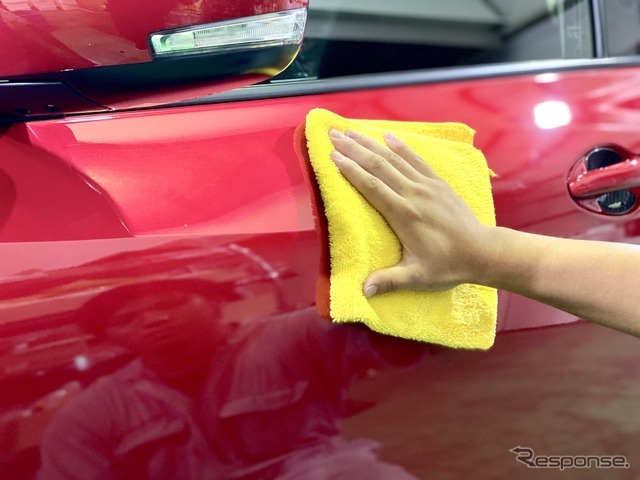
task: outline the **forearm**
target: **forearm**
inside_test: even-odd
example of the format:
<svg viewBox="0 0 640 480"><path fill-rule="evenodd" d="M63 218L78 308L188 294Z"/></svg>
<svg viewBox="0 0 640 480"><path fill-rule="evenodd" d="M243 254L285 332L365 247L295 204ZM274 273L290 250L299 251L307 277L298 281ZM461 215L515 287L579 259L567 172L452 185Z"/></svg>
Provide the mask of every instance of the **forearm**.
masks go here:
<svg viewBox="0 0 640 480"><path fill-rule="evenodd" d="M545 303L585 319L632 334L640 337L640 246L603 242L573 240L530 234L502 228L491 229L491 237L488 241L494 254L482 257L491 261L491 265L486 265L479 283L516 293Z"/></svg>

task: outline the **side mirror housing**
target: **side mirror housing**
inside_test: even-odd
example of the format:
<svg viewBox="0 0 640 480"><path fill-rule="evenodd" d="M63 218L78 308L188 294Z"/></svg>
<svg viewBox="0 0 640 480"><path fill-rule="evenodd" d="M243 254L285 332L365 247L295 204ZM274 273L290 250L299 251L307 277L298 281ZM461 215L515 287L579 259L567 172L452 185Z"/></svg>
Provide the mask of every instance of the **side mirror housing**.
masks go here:
<svg viewBox="0 0 640 480"><path fill-rule="evenodd" d="M6 46L0 54L0 121L18 121L48 118L70 114L162 105L219 92L262 81L284 70L294 59L301 45L306 21L307 0L67 0L38 1L37 11L23 9L29 2L4 2L0 7L0 41Z"/></svg>

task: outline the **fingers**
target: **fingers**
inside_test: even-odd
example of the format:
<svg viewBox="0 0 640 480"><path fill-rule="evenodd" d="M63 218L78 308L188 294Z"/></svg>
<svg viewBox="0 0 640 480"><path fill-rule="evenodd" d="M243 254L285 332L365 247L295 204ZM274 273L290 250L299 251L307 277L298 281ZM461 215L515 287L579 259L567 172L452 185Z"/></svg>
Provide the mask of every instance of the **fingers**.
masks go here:
<svg viewBox="0 0 640 480"><path fill-rule="evenodd" d="M372 296L412 287L410 271L410 267L401 263L389 268L376 271L370 274L363 284L363 293L367 298L371 298Z"/></svg>
<svg viewBox="0 0 640 480"><path fill-rule="evenodd" d="M416 169L417 163L413 157L408 161L401 155L397 152L392 150L377 142L371 138L359 133L348 130L344 133L355 142L366 149L384 159L391 166L407 178L413 181L420 181L420 171ZM387 133L384 138L388 145L398 145L400 147L405 144L389 133ZM420 158L414 155L420 164L425 164ZM404 153L408 156L410 149Z"/></svg>
<svg viewBox="0 0 640 480"><path fill-rule="evenodd" d="M330 133L331 139L337 151L355 162L366 171L400 194L408 187L408 179L403 172L411 168L399 156L383 146L365 136L359 136L357 141L349 137L334 129ZM351 132L349 132L353 135L358 135Z"/></svg>
<svg viewBox="0 0 640 480"><path fill-rule="evenodd" d="M387 131L384 137L387 144L392 151L401 158L417 172L422 173L420 174L433 178L438 176L429 165L415 152L404 142Z"/></svg>
<svg viewBox="0 0 640 480"><path fill-rule="evenodd" d="M385 183L377 177L371 174L364 169L357 163L336 150L332 152L331 156L334 162L342 174L364 197L368 202L386 218L392 217L393 212L397 208L402 199L396 192Z"/></svg>

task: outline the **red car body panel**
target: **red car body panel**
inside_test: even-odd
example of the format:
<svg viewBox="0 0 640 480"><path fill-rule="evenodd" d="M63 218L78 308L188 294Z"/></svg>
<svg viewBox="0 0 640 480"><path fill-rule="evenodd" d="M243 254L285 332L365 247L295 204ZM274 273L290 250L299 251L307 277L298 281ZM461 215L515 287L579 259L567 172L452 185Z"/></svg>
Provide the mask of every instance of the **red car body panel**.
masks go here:
<svg viewBox="0 0 640 480"><path fill-rule="evenodd" d="M248 478L272 478L273 472L250 477L252 464L282 455L288 442L306 448L308 429L316 436L327 409L318 405L331 404L340 414L328 430L346 442L358 438L373 439L381 445L380 461L402 467L420 478L527 478L538 472L517 461L513 447L530 447L538 454L623 456L633 468L640 461L635 444L637 345L633 338L581 322L549 329L532 328L575 322L574 317L514 295L501 294L498 339L489 353L454 351L371 334L355 326L334 327L369 344L378 356L369 365L354 367L352 388L338 382L339 362L351 352L316 340L329 338L330 324L316 318L313 308L323 239L315 232L310 186L293 146L293 132L311 108L320 107L353 118L466 123L476 130L476 141L496 175L492 181L498 224L548 235L637 243L640 235L639 213L613 217L591 213L575 203L568 191L568 174L583 154L598 145L615 144L639 152L640 67L469 80L89 116L11 125L0 138L2 196L0 246L0 383L3 394L0 423L3 478L32 478L40 468L41 454L52 463L51 422L68 431L59 461L80 469L84 462L70 453L80 436L70 416L81 390L89 391L97 378L110 378L133 357L124 348L80 329L78 315L101 314L83 305L111 288L160 281L206 280L217 286L220 318L229 323L258 323L245 340L262 364L237 347L231 369L243 367L244 380L256 390L241 397L260 411L269 397L268 417L248 418L210 432L209 443L236 449L225 458ZM536 106L561 101L571 117L553 129L536 124ZM235 420L243 411L235 397L221 410ZM342 442L337 450L354 463L358 450ZM312 466L295 463L292 470L312 474ZM633 471L623 467L612 472L625 479ZM345 397L329 403L322 391ZM149 453L135 450L128 459L139 460ZM183 341L166 350L177 355Z"/></svg>

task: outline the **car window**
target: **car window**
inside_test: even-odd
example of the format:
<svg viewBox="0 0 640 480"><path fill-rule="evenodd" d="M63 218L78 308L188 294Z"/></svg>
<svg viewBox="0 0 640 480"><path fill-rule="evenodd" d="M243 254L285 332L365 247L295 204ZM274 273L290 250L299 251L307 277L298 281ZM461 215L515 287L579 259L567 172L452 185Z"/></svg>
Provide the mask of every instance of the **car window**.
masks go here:
<svg viewBox="0 0 640 480"><path fill-rule="evenodd" d="M610 56L615 56L636 55L640 54L640 30L638 27L640 24L640 3L636 0L608 0L603 3L604 9L604 13L607 35L607 51Z"/></svg>
<svg viewBox="0 0 640 480"><path fill-rule="evenodd" d="M399 0L392 2L385 0L311 0L305 42L295 63L275 80L318 79L360 74L545 59L578 58L589 58L594 56L591 0Z"/></svg>

